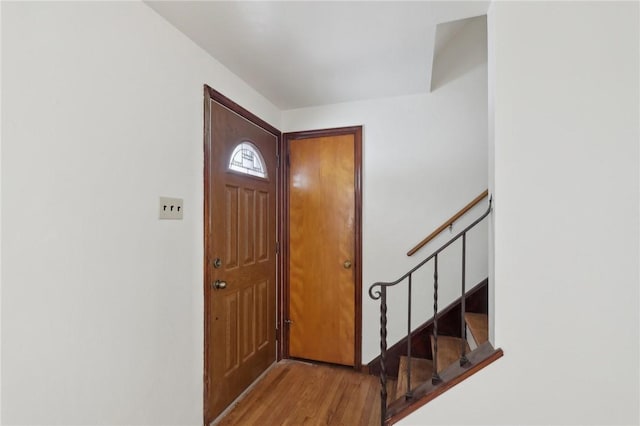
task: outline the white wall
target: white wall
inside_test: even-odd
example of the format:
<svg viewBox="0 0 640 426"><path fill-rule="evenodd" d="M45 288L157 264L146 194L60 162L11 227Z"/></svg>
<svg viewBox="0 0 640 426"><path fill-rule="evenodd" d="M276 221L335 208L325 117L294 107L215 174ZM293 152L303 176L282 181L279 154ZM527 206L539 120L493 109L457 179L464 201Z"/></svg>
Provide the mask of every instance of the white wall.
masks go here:
<svg viewBox="0 0 640 426"><path fill-rule="evenodd" d="M495 122L494 118L495 114L495 58L494 43L495 31L490 20L494 17L487 14L487 46L488 92L488 124L487 128L488 132L488 168L489 174L488 185L490 194L495 194ZM492 208L494 209L488 219L488 251L489 263L488 267L489 285L489 340L495 343L495 255L495 228L496 208L497 200L494 198Z"/></svg>
<svg viewBox="0 0 640 426"><path fill-rule="evenodd" d="M379 355L379 302L368 297L368 287L376 281L394 281L452 236L448 230L410 259L405 255L408 250L487 187L487 74L485 61L461 76L429 94L347 103L283 111L283 132L357 125L363 125L363 363ZM460 244L456 244L443 254L439 261L440 309L460 295ZM469 234L467 284L475 285L487 276L487 229L484 223ZM414 278L414 300L421 301L422 313L414 303L414 326L432 316L433 268L429 264L425 271ZM406 334L406 284L389 294L389 342L393 343ZM487 207L484 203L453 227L455 233ZM477 31L478 48L486 51L486 29L471 25L470 30Z"/></svg>
<svg viewBox="0 0 640 426"><path fill-rule="evenodd" d="M0 425L2 422L2 385L1 387L2 379L2 340L1 336L2 324L2 253L2 245L0 242ZM1 241L2 231L2 184L1 186L2 166L1 156L2 148L2 119L0 118L0 241ZM0 95L2 92L2 38L2 7L0 3ZM2 102L0 102L0 117L2 116Z"/></svg>
<svg viewBox="0 0 640 426"><path fill-rule="evenodd" d="M2 422L8 424L202 424L203 333L202 254L203 83L210 84L277 127L281 112L140 2L7 3L2 1L2 344ZM159 195L184 197L185 217L183 221L158 221L157 202Z"/></svg>
<svg viewBox="0 0 640 426"><path fill-rule="evenodd" d="M639 6L637 2L537 2L525 3L497 2L492 5L489 27L493 44L495 107L495 344L504 348L506 356L399 423L404 425L483 424L590 425L639 424L639 374L639 177Z"/></svg>

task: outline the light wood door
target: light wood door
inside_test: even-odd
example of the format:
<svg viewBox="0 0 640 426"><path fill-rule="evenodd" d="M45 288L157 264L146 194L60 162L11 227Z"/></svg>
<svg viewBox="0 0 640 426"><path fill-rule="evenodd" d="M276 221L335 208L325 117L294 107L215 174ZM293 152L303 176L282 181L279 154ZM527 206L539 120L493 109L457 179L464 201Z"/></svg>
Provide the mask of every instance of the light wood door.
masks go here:
<svg viewBox="0 0 640 426"><path fill-rule="evenodd" d="M275 361L276 351L275 338L276 258L275 246L276 222L276 159L278 138L212 99L209 99L207 137L205 141L206 157L205 189L207 193L205 211L205 261L205 423L210 422ZM261 167L267 176L259 177Z"/></svg>
<svg viewBox="0 0 640 426"><path fill-rule="evenodd" d="M356 313L356 273L359 260L356 255L356 134L345 134L289 139L289 175L288 179L289 211L289 303L288 311L289 355L293 357L346 365L357 364Z"/></svg>

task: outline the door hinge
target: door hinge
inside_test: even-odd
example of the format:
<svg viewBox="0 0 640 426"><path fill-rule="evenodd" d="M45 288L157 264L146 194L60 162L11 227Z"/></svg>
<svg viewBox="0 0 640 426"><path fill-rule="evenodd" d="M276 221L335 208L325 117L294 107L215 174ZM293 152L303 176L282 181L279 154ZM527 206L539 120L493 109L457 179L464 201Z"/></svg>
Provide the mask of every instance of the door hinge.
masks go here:
<svg viewBox="0 0 640 426"><path fill-rule="evenodd" d="M277 342L279 339L279 330L276 326L275 333L275 338Z"/></svg>
<svg viewBox="0 0 640 426"><path fill-rule="evenodd" d="M275 253L278 254L280 253L280 246L279 242L276 242L275 249Z"/></svg>
<svg viewBox="0 0 640 426"><path fill-rule="evenodd" d="M281 158L280 160L281 156L276 154L277 169L278 168L282 167L281 166Z"/></svg>

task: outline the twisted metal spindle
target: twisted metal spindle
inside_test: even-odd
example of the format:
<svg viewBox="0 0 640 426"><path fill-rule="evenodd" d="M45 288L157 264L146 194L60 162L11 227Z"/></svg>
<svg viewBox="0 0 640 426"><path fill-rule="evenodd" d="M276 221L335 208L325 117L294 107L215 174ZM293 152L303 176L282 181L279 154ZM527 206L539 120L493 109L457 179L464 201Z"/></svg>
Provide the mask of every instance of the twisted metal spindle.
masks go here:
<svg viewBox="0 0 640 426"><path fill-rule="evenodd" d="M436 385L442 381L438 373L438 364L437 360L438 348L438 319L437 315L438 307L438 257L437 253L434 257L434 317L433 336L434 340L433 361L433 365L432 384Z"/></svg>
<svg viewBox="0 0 640 426"><path fill-rule="evenodd" d="M381 339L380 344L381 353L380 360L381 369L380 373L381 393L381 426L385 426L385 422L387 410L387 382L386 363L387 341L386 339L387 335L387 315L386 292L386 287L382 286L381 291L380 320L380 335Z"/></svg>
<svg viewBox="0 0 640 426"><path fill-rule="evenodd" d="M463 233L462 238L462 288L461 311L461 349L460 366L465 366L469 364L469 360L466 356L466 345L467 337L465 320L466 306L466 237L466 233Z"/></svg>

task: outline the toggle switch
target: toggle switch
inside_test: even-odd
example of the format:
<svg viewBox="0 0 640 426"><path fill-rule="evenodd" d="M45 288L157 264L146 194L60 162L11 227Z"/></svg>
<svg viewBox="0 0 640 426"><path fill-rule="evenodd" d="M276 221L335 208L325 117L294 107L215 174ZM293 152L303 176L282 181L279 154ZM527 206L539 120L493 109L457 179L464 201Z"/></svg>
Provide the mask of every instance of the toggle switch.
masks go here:
<svg viewBox="0 0 640 426"><path fill-rule="evenodd" d="M159 199L159 219L164 219L183 220L183 199L179 198L162 197L162 195Z"/></svg>

